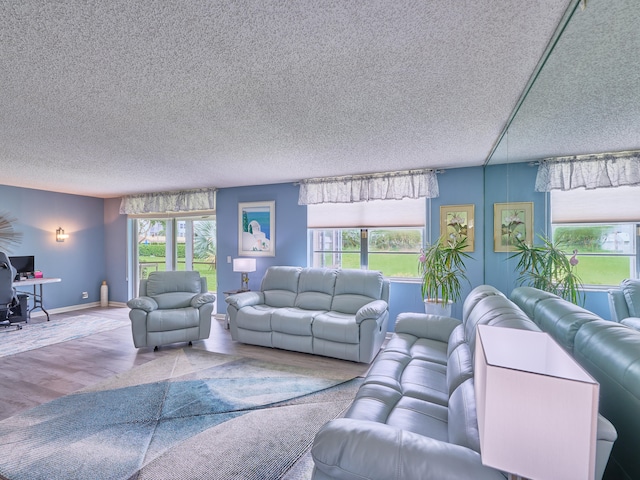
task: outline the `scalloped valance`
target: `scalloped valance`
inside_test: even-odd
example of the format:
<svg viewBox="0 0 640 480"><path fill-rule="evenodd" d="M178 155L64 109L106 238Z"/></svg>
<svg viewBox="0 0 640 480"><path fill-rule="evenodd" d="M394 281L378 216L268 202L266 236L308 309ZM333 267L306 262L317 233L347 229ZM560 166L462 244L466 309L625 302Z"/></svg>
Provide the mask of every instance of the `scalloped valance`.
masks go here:
<svg viewBox="0 0 640 480"><path fill-rule="evenodd" d="M364 175L316 178L300 181L299 205L305 205L327 203L351 203L377 200L411 198L434 198L439 195L436 170L412 170Z"/></svg>
<svg viewBox="0 0 640 480"><path fill-rule="evenodd" d="M217 189L213 188L199 189L168 192L160 192L130 195L122 198L120 209L120 214L137 215L200 212L214 212L216 207L216 193Z"/></svg>
<svg viewBox="0 0 640 480"><path fill-rule="evenodd" d="M585 155L569 157L561 157L545 159L539 165L536 181L535 190L541 192L547 192L553 190L569 190L581 188L590 189L640 185L640 151Z"/></svg>

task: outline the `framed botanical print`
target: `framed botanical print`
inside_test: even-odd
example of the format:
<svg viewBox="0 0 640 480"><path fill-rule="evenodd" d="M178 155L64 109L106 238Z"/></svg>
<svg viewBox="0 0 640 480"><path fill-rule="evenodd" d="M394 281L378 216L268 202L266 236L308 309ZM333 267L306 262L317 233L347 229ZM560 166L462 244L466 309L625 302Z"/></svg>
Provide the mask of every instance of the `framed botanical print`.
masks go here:
<svg viewBox="0 0 640 480"><path fill-rule="evenodd" d="M244 202L238 204L239 225L238 230L238 256L275 256L275 201L266 201L264 202Z"/></svg>
<svg viewBox="0 0 640 480"><path fill-rule="evenodd" d="M467 242L466 252L470 252L474 251L474 204L461 205L440 206L440 236L458 241L466 236Z"/></svg>
<svg viewBox="0 0 640 480"><path fill-rule="evenodd" d="M519 202L515 203L494 203L494 251L499 252L508 252L513 251L515 246L520 242L524 242L530 245L533 243L533 202Z"/></svg>

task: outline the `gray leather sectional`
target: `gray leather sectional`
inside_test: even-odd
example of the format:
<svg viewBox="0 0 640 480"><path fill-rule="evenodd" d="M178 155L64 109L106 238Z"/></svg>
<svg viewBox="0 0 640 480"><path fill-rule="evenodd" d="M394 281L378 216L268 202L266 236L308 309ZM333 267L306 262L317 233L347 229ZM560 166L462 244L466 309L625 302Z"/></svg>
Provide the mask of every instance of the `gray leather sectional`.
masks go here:
<svg viewBox="0 0 640 480"><path fill-rule="evenodd" d="M389 280L377 271L338 269L307 268L288 266L274 266L268 268L262 280L260 290L239 293L226 298L231 337L238 342L320 355L369 364L378 353L387 333L388 318Z"/></svg>
<svg viewBox="0 0 640 480"><path fill-rule="evenodd" d="M313 474L315 480L338 479L475 479L505 479L505 473L482 465L481 461L475 402L473 362L476 326L482 324L539 331L539 326L511 301L493 287L484 285L474 289L464 301L462 320L418 313L405 313L398 316L394 333L386 348L374 361L352 404L342 417L328 422L316 435L312 449L312 456L315 464ZM610 423L600 415L597 438L596 478L601 478L617 433Z"/></svg>
<svg viewBox="0 0 640 480"><path fill-rule="evenodd" d="M547 332L570 353L600 383L600 413L610 421L617 431L618 437L613 447L604 477L608 480L640 480L640 331L624 324L606 320L555 295L529 287L518 287L512 292L511 297L541 329Z"/></svg>

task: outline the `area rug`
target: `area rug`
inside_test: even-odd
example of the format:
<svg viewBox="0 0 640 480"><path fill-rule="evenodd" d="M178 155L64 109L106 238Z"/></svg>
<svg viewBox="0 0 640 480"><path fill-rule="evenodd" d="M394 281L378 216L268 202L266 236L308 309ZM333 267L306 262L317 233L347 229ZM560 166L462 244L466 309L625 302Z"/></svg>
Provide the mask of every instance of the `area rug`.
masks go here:
<svg viewBox="0 0 640 480"><path fill-rule="evenodd" d="M116 319L84 315L79 315L43 322L22 324L23 328L18 331L15 326L6 327L9 331L0 331L0 357L11 355L50 345L80 338L94 334L111 330L130 324L129 320L125 318Z"/></svg>
<svg viewBox="0 0 640 480"><path fill-rule="evenodd" d="M59 479L201 479L279 479L308 450L315 434L322 425L342 412L354 397L361 380L323 370L319 371L269 363L254 359L217 354L193 348L180 349L91 387L34 408L0 422L0 478L12 480Z"/></svg>

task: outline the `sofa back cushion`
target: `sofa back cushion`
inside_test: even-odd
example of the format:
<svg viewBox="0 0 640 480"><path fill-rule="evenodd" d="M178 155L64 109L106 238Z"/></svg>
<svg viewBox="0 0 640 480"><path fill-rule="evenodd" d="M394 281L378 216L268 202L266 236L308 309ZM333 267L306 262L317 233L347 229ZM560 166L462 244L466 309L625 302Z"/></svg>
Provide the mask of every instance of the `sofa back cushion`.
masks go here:
<svg viewBox="0 0 640 480"><path fill-rule="evenodd" d="M474 385L473 377L458 386L451 395L448 406L448 432L449 442L458 445L471 449L479 453L480 449L479 433L476 408Z"/></svg>
<svg viewBox="0 0 640 480"><path fill-rule="evenodd" d="M384 278L381 272L377 271L344 269L337 272L334 295L331 306L331 310L347 314L354 314L364 305L374 300L382 299Z"/></svg>
<svg viewBox="0 0 640 480"><path fill-rule="evenodd" d="M462 343L454 349L448 357L447 363L446 378L448 392L449 398L457 388L465 381L470 378L473 378L473 359L468 343Z"/></svg>
<svg viewBox="0 0 640 480"><path fill-rule="evenodd" d="M504 296L498 289L490 285L481 285L474 288L467 296L464 301L463 305L462 316L463 322L465 321L469 314L475 307L479 301L489 296Z"/></svg>
<svg viewBox="0 0 640 480"><path fill-rule="evenodd" d="M493 295L481 299L477 303L464 322L465 334L465 338L468 343L472 353L475 352L476 332L477 325L485 324L515 328L521 328L533 330L540 330L513 302L501 295Z"/></svg>
<svg viewBox="0 0 640 480"><path fill-rule="evenodd" d="M628 310L631 317L640 317L640 280L634 279L626 279L621 282L620 287L624 295L627 305Z"/></svg>
<svg viewBox="0 0 640 480"><path fill-rule="evenodd" d="M298 294L295 301L296 307L308 310L330 310L334 291L337 273L336 269L309 268L304 268L300 274L298 284Z"/></svg>
<svg viewBox="0 0 640 480"><path fill-rule="evenodd" d="M192 294L201 293L201 283L199 271L166 271L164 272L151 272L146 282L146 296L154 297L162 294L174 292L186 292Z"/></svg>
<svg viewBox="0 0 640 480"><path fill-rule="evenodd" d="M299 276L302 269L301 267L281 266L272 266L267 269L261 283L261 290L264 295L264 304L274 307L293 307L297 294Z"/></svg>
<svg viewBox="0 0 640 480"><path fill-rule="evenodd" d="M581 307L567 301L559 297L539 301L536 306L534 314L534 319L541 329L548 333L563 347L570 352L573 352L575 337L582 325L595 320L602 320L597 315Z"/></svg>

